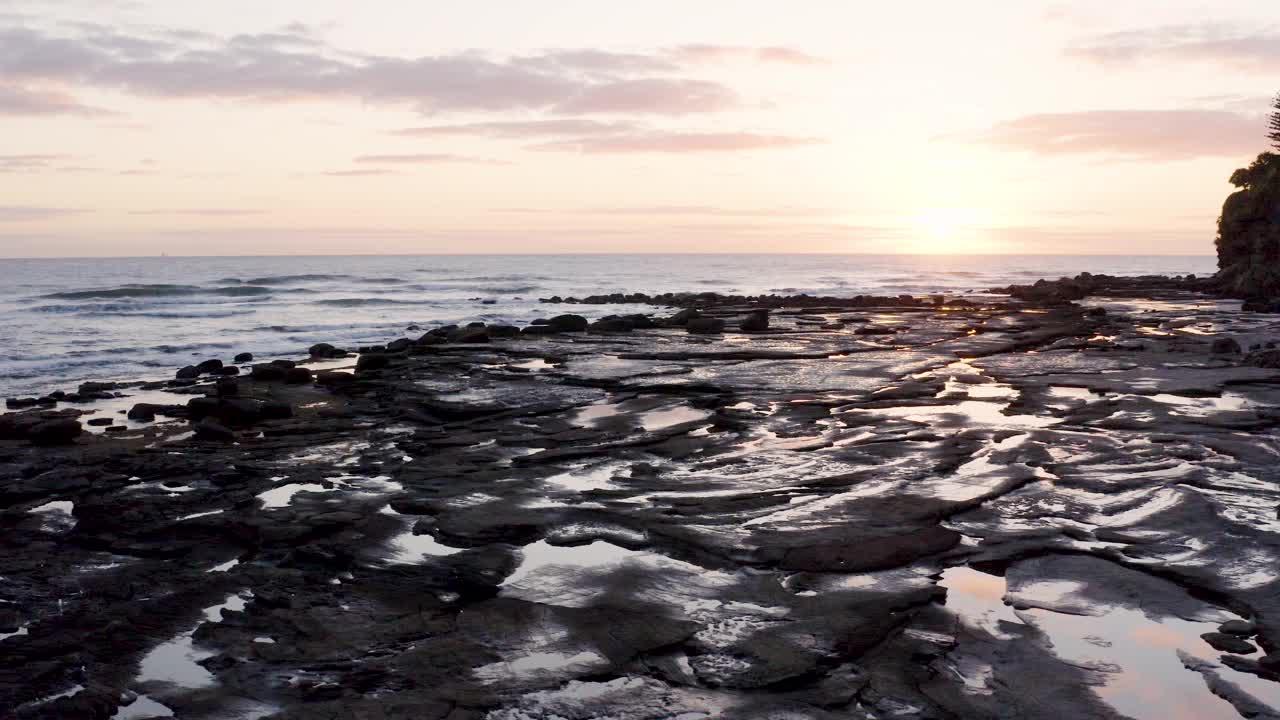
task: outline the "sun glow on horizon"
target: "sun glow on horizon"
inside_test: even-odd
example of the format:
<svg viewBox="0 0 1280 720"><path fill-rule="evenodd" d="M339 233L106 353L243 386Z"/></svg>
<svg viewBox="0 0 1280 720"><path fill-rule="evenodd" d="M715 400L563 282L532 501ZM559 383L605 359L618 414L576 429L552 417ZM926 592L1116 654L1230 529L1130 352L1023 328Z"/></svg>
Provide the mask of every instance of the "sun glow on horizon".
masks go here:
<svg viewBox="0 0 1280 720"><path fill-rule="evenodd" d="M936 207L924 210L910 217L907 225L913 229L913 237L910 244L910 252L933 254L947 254L990 251L990 243L983 230L991 226L990 214L973 208L955 207Z"/></svg>

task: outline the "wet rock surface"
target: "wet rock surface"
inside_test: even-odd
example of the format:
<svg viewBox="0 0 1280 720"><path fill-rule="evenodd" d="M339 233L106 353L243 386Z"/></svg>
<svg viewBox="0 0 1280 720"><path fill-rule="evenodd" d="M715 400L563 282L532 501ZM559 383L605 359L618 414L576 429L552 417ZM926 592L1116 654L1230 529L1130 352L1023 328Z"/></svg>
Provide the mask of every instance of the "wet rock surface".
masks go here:
<svg viewBox="0 0 1280 720"><path fill-rule="evenodd" d="M456 326L348 356L332 346L312 348L310 362L258 364L231 384L207 374L161 390L113 386L95 403L35 407L0 416L0 575L0 716L26 718L691 718L1068 718L1277 717L1280 604L1277 471L1280 373L1214 343L1227 337L1247 349L1280 338L1280 321L1173 287L1153 299L1091 295L1087 305L987 297L786 304L703 301L674 318L554 316L532 333ZM115 418L111 436L93 418Z"/></svg>

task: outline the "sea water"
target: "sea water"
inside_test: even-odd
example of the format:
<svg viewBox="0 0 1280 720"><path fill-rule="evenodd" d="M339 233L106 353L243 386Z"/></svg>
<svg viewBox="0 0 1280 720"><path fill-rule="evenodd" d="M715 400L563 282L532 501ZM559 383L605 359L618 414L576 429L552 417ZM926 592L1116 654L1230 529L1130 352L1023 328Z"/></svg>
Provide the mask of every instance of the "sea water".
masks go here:
<svg viewBox="0 0 1280 720"><path fill-rule="evenodd" d="M982 292L988 288L1088 272L1122 275L1212 273L1216 265L1210 256L854 255L453 255L449 256L358 256L167 258L0 259L0 398L72 389L83 380L167 379L180 366L215 356L224 360L246 350L261 358L295 356L317 341L343 345L380 343L401 335L415 335L437 325L474 321L523 324L535 318L575 310L590 316L644 310L635 306L572 307L539 303L539 298L619 292L805 293L836 296Z"/></svg>

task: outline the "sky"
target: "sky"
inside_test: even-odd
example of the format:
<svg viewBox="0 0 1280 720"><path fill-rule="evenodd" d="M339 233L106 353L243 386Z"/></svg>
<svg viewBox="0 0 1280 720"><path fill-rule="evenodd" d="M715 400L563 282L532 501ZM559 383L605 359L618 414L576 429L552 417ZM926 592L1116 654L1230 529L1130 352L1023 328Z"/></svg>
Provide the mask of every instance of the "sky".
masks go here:
<svg viewBox="0 0 1280 720"><path fill-rule="evenodd" d="M322 0L0 0L0 257L198 255L696 252L1212 254L1215 225L1232 171L1267 149L1266 117L1280 84L1280 5L1273 0L1074 0L729 1L471 0L465 3Z"/></svg>

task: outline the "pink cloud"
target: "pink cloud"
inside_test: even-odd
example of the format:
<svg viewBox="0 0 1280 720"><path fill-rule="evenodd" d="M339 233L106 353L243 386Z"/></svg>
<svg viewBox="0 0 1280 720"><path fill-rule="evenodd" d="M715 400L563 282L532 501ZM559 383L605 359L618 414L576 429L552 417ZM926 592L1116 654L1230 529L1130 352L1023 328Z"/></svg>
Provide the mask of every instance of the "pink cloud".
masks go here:
<svg viewBox="0 0 1280 720"><path fill-rule="evenodd" d="M85 213L90 211L85 209L35 206L0 206L0 222L23 222L36 221Z"/></svg>
<svg viewBox="0 0 1280 720"><path fill-rule="evenodd" d="M1028 115L997 124L983 131L953 134L939 138L990 145L1003 149L1024 151L1044 155L1092 154L1147 161L1169 161L1214 156L1236 157L1249 155L1265 149L1264 123L1261 116L1214 110L1118 110Z"/></svg>
<svg viewBox="0 0 1280 720"><path fill-rule="evenodd" d="M578 118L556 118L552 119L520 121L495 121L447 124L410 128L393 131L396 135L415 137L434 136L453 136L472 135L496 138L513 139L548 136L614 134L636 130L634 124L623 122L608 122Z"/></svg>
<svg viewBox="0 0 1280 720"><path fill-rule="evenodd" d="M96 116L109 114L107 111L82 104L69 94L58 90L36 89L28 87L0 84L0 115L21 116L68 115Z"/></svg>
<svg viewBox="0 0 1280 720"><path fill-rule="evenodd" d="M759 134L746 132L654 132L595 137L584 137L531 145L528 149L546 151L578 152L588 154L733 152L756 150L803 147L824 143L822 139L817 138Z"/></svg>
<svg viewBox="0 0 1280 720"><path fill-rule="evenodd" d="M383 168L367 168L365 169L352 169L328 171L321 174L334 177L361 177L380 176L397 174L396 171Z"/></svg>
<svg viewBox="0 0 1280 720"><path fill-rule="evenodd" d="M564 114L624 113L678 115L698 113L710 113L732 109L740 105L740 100L736 93L721 84L691 79L642 78L631 80L624 80L585 88L574 97L556 105L553 111Z"/></svg>
<svg viewBox="0 0 1280 720"><path fill-rule="evenodd" d="M684 62L697 63L742 61L753 61L765 63L776 63L792 65L820 65L829 64L828 60L792 48L777 46L760 47L732 46L708 44L689 44L676 47L670 51L672 56Z"/></svg>
<svg viewBox="0 0 1280 720"><path fill-rule="evenodd" d="M396 57L349 53L319 42L304 29L221 39L204 35L188 38L171 33L118 31L98 26L79 26L67 33L24 27L0 28L0 76L22 86L53 83L110 89L152 98L219 98L276 102L336 100L405 105L422 112L552 110L563 113L628 112L677 115L725 110L739 105L736 93L720 83L679 75L679 67L664 53L618 53L592 49L551 51L527 56L492 58L473 52L413 57Z"/></svg>
<svg viewBox="0 0 1280 720"><path fill-rule="evenodd" d="M421 153L415 154L366 155L355 158L353 162L365 164L395 164L399 165L416 164L469 163L490 164L505 164L500 161L482 158L446 153Z"/></svg>
<svg viewBox="0 0 1280 720"><path fill-rule="evenodd" d="M1146 61L1172 61L1209 62L1247 72L1270 73L1280 72L1280 33L1273 30L1245 31L1218 24L1169 26L1099 35L1067 50L1067 55L1102 64L1114 65Z"/></svg>

